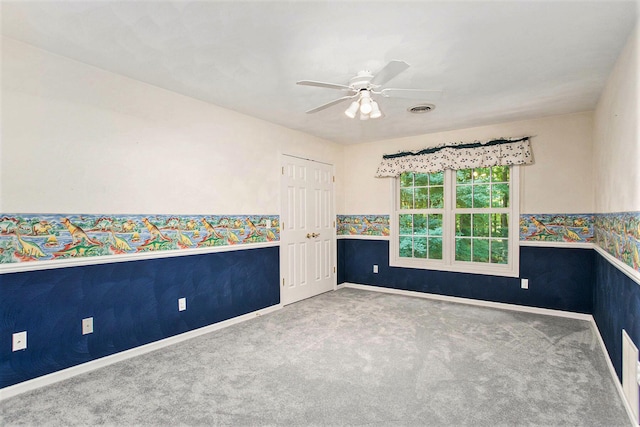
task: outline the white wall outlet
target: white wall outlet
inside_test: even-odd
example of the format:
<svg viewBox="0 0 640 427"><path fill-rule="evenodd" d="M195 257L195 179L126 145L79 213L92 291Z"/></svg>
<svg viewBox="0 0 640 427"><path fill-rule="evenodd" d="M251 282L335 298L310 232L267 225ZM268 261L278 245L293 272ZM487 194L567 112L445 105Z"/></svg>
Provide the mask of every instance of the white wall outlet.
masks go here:
<svg viewBox="0 0 640 427"><path fill-rule="evenodd" d="M529 279L527 279L523 278L522 280L521 278L521 288L524 289L528 289L529 287Z"/></svg>
<svg viewBox="0 0 640 427"><path fill-rule="evenodd" d="M378 273L379 269L378 271L378 265L373 265L373 273Z"/></svg>
<svg viewBox="0 0 640 427"><path fill-rule="evenodd" d="M24 331L22 332L14 333L12 336L12 351L16 351L26 349L27 347L27 333L28 332Z"/></svg>
<svg viewBox="0 0 640 427"><path fill-rule="evenodd" d="M271 220L265 220L265 227L267 228L271 228Z"/></svg>
<svg viewBox="0 0 640 427"><path fill-rule="evenodd" d="M93 333L93 317L89 317L89 318L82 319L82 334L84 335Z"/></svg>
<svg viewBox="0 0 640 427"><path fill-rule="evenodd" d="M185 311L186 309L186 298L179 298L178 301L178 310L181 311Z"/></svg>

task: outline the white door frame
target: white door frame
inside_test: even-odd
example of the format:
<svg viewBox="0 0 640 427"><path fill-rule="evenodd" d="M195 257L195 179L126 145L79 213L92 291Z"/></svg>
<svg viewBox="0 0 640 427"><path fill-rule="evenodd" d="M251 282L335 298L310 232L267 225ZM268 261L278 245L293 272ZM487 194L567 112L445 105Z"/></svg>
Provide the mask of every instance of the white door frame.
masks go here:
<svg viewBox="0 0 640 427"><path fill-rule="evenodd" d="M286 228L282 226L283 220L285 216L284 211L287 200L287 194L283 190L285 160L293 158L323 164L331 167L331 173L332 177L331 184L331 197L330 220L332 225L331 240L331 254L332 290L337 290L337 242L335 206L336 201L335 188L335 165L329 163L291 154L281 153L280 158L281 167L280 184L280 225L280 248L279 252L280 264L280 304L284 305L292 302L285 301L285 286L289 281L285 248L283 242L286 232Z"/></svg>

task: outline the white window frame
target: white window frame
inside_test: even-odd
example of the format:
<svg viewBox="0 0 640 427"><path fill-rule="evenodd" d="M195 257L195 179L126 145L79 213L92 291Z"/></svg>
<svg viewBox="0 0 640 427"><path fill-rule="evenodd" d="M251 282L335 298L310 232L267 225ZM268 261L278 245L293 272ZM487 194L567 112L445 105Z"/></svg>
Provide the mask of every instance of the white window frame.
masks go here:
<svg viewBox="0 0 640 427"><path fill-rule="evenodd" d="M399 198L400 190L400 177L391 180L391 186L392 202L390 224L391 226L389 260L389 266L467 273L512 277L519 277L519 204L520 182L519 178L520 166L511 166L509 189L509 208L499 209L497 213L506 213L510 214L508 246L508 264L497 264L455 260L455 213L488 213L480 209L455 209L455 170L444 170L444 200L442 250L443 259L439 260L399 257L399 213L413 213L409 210L400 210ZM420 209L421 213L431 211L426 209Z"/></svg>

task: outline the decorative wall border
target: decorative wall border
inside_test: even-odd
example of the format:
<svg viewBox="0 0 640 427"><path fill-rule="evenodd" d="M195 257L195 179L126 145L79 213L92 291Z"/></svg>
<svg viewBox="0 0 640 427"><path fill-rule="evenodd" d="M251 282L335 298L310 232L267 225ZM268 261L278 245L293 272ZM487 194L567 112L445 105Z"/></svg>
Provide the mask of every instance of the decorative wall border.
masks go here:
<svg viewBox="0 0 640 427"><path fill-rule="evenodd" d="M244 246L279 242L280 232L278 215L129 215L61 214L0 214L0 267L5 267L9 264L41 263L66 264L60 261L100 257L116 260L120 257L133 258L144 258L155 257L160 253L174 254L181 251L192 253L210 252L215 248Z"/></svg>
<svg viewBox="0 0 640 427"><path fill-rule="evenodd" d="M389 215L337 215L337 219L336 223L337 229L337 236L371 236L383 236L388 237L390 234L389 219Z"/></svg>
<svg viewBox="0 0 640 427"><path fill-rule="evenodd" d="M593 241L594 229L594 214L521 214L519 224L521 242L555 242L578 243L590 243Z"/></svg>
<svg viewBox="0 0 640 427"><path fill-rule="evenodd" d="M172 256L181 251L199 253L241 246L273 243L277 244L280 239L279 215L147 215L44 214L0 214L0 272L11 270L7 265L50 262L56 265L66 265L71 260L99 257L106 262L117 262L120 255L130 259L156 257L160 252ZM583 246L594 244L636 272L640 273L640 212L620 212L603 214L522 214L519 219L520 241L522 245L563 246ZM390 216L382 214L337 215L336 228L337 238L388 239L390 234Z"/></svg>
<svg viewBox="0 0 640 427"><path fill-rule="evenodd" d="M594 235L594 240L597 245L605 251L635 271L640 273L640 212L636 211L634 212L626 212L599 214L595 214Z"/></svg>

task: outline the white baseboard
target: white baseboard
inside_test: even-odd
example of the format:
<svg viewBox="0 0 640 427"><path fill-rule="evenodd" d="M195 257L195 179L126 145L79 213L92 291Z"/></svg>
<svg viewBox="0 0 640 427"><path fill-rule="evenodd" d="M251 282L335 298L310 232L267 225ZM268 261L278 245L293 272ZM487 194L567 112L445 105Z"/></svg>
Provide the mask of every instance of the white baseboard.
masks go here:
<svg viewBox="0 0 640 427"><path fill-rule="evenodd" d="M603 353L611 376L629 417L630 425L634 427L638 427L638 423L624 394L622 387L610 358L607 350L596 323L592 315L558 310L547 309L511 304L484 301L458 297L445 296L441 295L374 286L349 283L342 283L343 287L392 294L435 300L484 307L546 315L584 320L589 322L598 340L600 349Z"/></svg>
<svg viewBox="0 0 640 427"><path fill-rule="evenodd" d="M26 381L7 387L0 389L0 400L2 400L48 385L128 359L138 356L175 344L252 319L256 317L268 314L278 310L284 307L280 304L272 306L200 328L127 350L97 359Z"/></svg>
<svg viewBox="0 0 640 427"><path fill-rule="evenodd" d="M513 304L486 301L467 298L447 296L435 294L389 288L374 286L349 283L342 284L348 288L360 289L370 291L401 295L443 301L462 304L493 308L523 312L584 320L590 321L593 317L588 314L570 312L566 311L540 308Z"/></svg>
<svg viewBox="0 0 640 427"><path fill-rule="evenodd" d="M631 426L637 427L639 425L639 421L635 419L635 416L627 399L614 367L611 361L603 339L600 333L594 318L592 316L591 321L592 330L593 329L599 343L601 349L605 356L605 357L609 371L613 379L620 397L623 402L631 423Z"/></svg>

